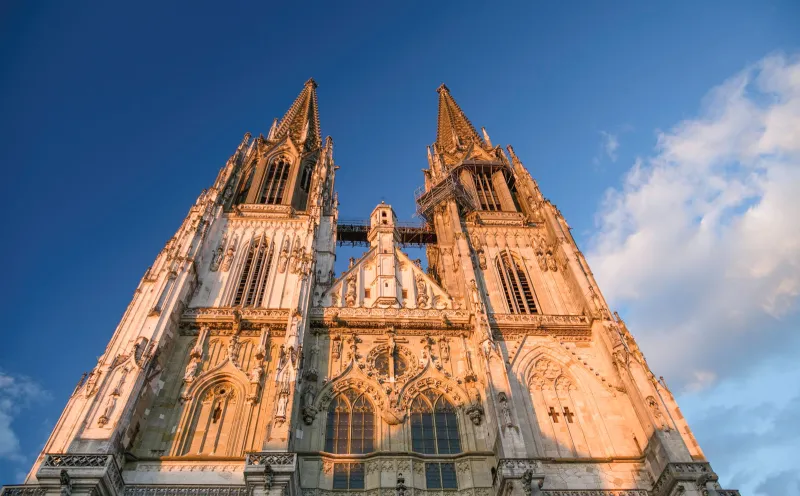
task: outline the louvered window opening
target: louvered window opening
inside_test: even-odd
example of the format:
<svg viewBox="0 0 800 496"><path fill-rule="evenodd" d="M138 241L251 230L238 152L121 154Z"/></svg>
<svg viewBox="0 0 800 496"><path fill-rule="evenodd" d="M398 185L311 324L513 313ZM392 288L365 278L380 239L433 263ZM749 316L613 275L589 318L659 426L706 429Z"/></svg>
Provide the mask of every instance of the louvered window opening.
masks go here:
<svg viewBox="0 0 800 496"><path fill-rule="evenodd" d="M522 313L533 314L538 313L531 285L519 260L507 253L502 253L498 258L497 263L497 267L501 284L510 313Z"/></svg>
<svg viewBox="0 0 800 496"><path fill-rule="evenodd" d="M263 236L252 241L244 261L241 274L234 297L233 306L241 306L246 307L255 306L259 306L264 295L267 281L272 263L272 259L273 251L266 237Z"/></svg>
<svg viewBox="0 0 800 496"><path fill-rule="evenodd" d="M283 203L284 191L288 181L290 165L287 161L281 158L272 162L268 168L260 201L260 203L277 205Z"/></svg>
<svg viewBox="0 0 800 496"><path fill-rule="evenodd" d="M487 172L476 172L474 175L477 194L482 210L494 211L498 211L502 210L499 197L496 192L492 179L492 175Z"/></svg>

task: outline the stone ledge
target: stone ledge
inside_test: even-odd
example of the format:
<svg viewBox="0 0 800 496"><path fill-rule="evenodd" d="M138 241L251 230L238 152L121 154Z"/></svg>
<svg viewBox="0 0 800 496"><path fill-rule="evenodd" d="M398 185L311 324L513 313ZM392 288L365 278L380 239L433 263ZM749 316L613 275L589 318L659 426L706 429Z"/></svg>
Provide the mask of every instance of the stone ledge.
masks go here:
<svg viewBox="0 0 800 496"><path fill-rule="evenodd" d="M128 486L125 491L125 496L249 496L249 490L243 486L199 486L195 485L185 486Z"/></svg>
<svg viewBox="0 0 800 496"><path fill-rule="evenodd" d="M63 486L62 480L64 471L70 486L76 490L95 491L91 493L104 496L109 495L120 495L124 493L125 485L119 468L113 455L103 454L94 454L69 453L65 454L46 454L41 466L37 472L36 477L42 487L49 488L54 488Z"/></svg>

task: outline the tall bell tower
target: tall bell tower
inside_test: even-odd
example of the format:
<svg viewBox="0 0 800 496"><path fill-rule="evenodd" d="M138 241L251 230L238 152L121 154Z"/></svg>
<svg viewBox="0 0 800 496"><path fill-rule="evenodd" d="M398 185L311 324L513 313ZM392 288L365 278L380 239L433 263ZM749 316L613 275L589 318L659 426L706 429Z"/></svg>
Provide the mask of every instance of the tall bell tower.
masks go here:
<svg viewBox="0 0 800 496"><path fill-rule="evenodd" d="M290 450L294 438L291 426L310 304L315 285L329 283L333 270L337 202L334 192L335 170L332 139L322 141L315 81L309 80L282 119L275 119L266 137L246 135L211 186L200 194L181 225L145 273L107 347L94 368L78 384L24 486L6 488L4 494L164 494L163 487L188 484L191 494L267 494L268 490L296 493L296 461ZM244 454L253 453L249 472L244 472ZM198 474L187 480L186 471Z"/></svg>
<svg viewBox="0 0 800 496"><path fill-rule="evenodd" d="M735 496L738 491L722 489L663 379L656 379L624 322L610 310L560 211L544 197L513 149L493 145L485 129L479 134L443 84L439 89L438 127L416 203L422 225L399 222L390 204L379 203L364 222L339 224L332 141L321 137L315 81L309 80L282 119L275 120L266 136L246 136L145 273L109 343L93 369L80 380L24 484L4 487L0 495L185 496L638 496ZM334 272L335 249L342 241L366 248L338 277ZM408 257L405 246L426 245L428 264Z"/></svg>

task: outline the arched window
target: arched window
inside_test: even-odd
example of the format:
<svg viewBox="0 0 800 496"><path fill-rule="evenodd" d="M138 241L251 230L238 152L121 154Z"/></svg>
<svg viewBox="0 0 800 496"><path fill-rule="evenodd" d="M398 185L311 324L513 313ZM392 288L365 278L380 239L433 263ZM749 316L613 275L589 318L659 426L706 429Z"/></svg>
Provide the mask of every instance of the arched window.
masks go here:
<svg viewBox="0 0 800 496"><path fill-rule="evenodd" d="M240 305L244 307L260 305L266 285L266 283L272 261L273 251L266 236L262 236L252 240L244 261L240 277L233 300L233 306L238 306Z"/></svg>
<svg viewBox="0 0 800 496"><path fill-rule="evenodd" d="M504 251L497 259L496 264L500 281L510 313L526 313L531 314L538 313L533 290L526 275L522 264L520 260Z"/></svg>
<svg viewBox="0 0 800 496"><path fill-rule="evenodd" d="M283 200L285 188L288 181L290 166L289 161L284 157L279 157L271 162L267 169L259 202L265 204L281 204Z"/></svg>
<svg viewBox="0 0 800 496"><path fill-rule="evenodd" d="M455 454L461 452L460 440L455 409L452 405L443 395L439 395L429 390L417 396L411 404L411 421L412 451L427 454Z"/></svg>
<svg viewBox="0 0 800 496"><path fill-rule="evenodd" d="M364 395L352 390L347 390L335 398L331 403L328 410L325 443L325 452L341 454L353 454L370 453L374 450L375 412L371 403Z"/></svg>
<svg viewBox="0 0 800 496"><path fill-rule="evenodd" d="M233 455L229 451L236 444L232 438L234 434L236 406L238 399L234 387L229 382L222 382L206 389L199 397L193 413L186 442L181 454L188 455L203 454L226 455Z"/></svg>
<svg viewBox="0 0 800 496"><path fill-rule="evenodd" d="M494 186L492 175L490 172L480 171L474 173L474 179L481 210L498 211L502 210L500 199Z"/></svg>

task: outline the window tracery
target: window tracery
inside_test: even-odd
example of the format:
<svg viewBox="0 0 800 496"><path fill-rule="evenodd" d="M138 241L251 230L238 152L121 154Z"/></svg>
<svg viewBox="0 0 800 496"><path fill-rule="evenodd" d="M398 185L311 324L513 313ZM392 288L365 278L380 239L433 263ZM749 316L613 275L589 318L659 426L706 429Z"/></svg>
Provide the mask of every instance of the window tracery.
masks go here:
<svg viewBox="0 0 800 496"><path fill-rule="evenodd" d="M328 407L325 441L325 452L341 454L362 454L374 451L375 420L375 411L371 402L364 394L352 389L348 389L335 397Z"/></svg>
<svg viewBox="0 0 800 496"><path fill-rule="evenodd" d="M259 199L259 203L277 205L283 203L284 195L289 176L289 172L291 167L288 159L284 156L272 160L267 168Z"/></svg>
<svg viewBox="0 0 800 496"><path fill-rule="evenodd" d="M442 395L432 390L426 390L421 393L412 401L410 411L410 420L412 440L412 451L425 454L455 454L461 452L460 440L457 417L453 405Z"/></svg>
<svg viewBox="0 0 800 496"><path fill-rule="evenodd" d="M244 260L239 280L233 298L233 306L259 306L263 297L273 258L273 248L266 237L262 236L252 240Z"/></svg>
<svg viewBox="0 0 800 496"><path fill-rule="evenodd" d="M508 309L510 313L522 313L533 314L538 313L538 309L535 298L535 294L526 274L521 260L517 257L507 252L503 252L497 257L496 266Z"/></svg>

